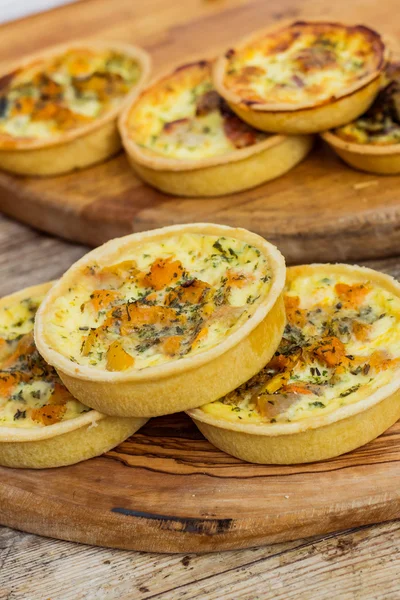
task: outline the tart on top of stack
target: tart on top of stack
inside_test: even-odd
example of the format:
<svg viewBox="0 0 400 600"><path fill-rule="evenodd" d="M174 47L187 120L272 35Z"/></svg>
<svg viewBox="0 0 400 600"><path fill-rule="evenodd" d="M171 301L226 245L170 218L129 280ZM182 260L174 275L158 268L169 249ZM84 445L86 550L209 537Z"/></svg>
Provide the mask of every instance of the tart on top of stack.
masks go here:
<svg viewBox="0 0 400 600"><path fill-rule="evenodd" d="M239 191L253 187L281 175L290 169L306 156L312 145L312 136L283 136L271 135L255 129L237 117L213 86L211 73L213 61L204 60L181 66L148 86L122 113L119 124L124 146L133 167L144 180L165 192L182 196L215 196Z"/></svg>

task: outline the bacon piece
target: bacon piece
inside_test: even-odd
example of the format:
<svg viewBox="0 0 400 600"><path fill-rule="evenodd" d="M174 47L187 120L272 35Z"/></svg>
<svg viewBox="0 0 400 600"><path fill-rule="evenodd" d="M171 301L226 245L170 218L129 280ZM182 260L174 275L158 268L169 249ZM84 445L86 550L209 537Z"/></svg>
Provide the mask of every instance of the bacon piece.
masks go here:
<svg viewBox="0 0 400 600"><path fill-rule="evenodd" d="M312 47L304 48L300 50L294 59L298 64L301 71L308 73L314 70L321 70L327 68L335 67L337 64L337 60L335 54L331 49L316 45Z"/></svg>
<svg viewBox="0 0 400 600"><path fill-rule="evenodd" d="M167 133L168 134L172 134L176 132L177 131L182 130L182 126L184 125L188 125L190 121L189 118L182 118L164 124L163 128L163 132Z"/></svg>
<svg viewBox="0 0 400 600"><path fill-rule="evenodd" d="M223 128L226 136L238 150L255 144L257 140L257 131L242 121L235 115L224 111L223 116Z"/></svg>
<svg viewBox="0 0 400 600"><path fill-rule="evenodd" d="M215 90L211 90L201 95L197 100L196 105L196 116L205 116L211 112L219 109L221 102L221 98Z"/></svg>
<svg viewBox="0 0 400 600"><path fill-rule="evenodd" d="M174 261L170 258L162 259L164 258L158 258L152 263L150 270L142 279L141 283L146 287L150 287L158 291L180 279L184 273L184 268L179 260Z"/></svg>
<svg viewBox="0 0 400 600"><path fill-rule="evenodd" d="M269 420L276 417L290 408L293 404L299 400L299 395L295 393L289 393L287 394L260 394L257 399L256 404L258 410L261 416Z"/></svg>

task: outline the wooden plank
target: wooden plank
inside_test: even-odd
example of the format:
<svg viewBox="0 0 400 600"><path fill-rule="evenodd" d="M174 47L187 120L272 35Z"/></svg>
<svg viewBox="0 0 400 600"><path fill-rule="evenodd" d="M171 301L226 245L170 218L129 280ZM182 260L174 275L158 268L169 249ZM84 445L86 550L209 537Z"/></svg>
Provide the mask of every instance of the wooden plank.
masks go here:
<svg viewBox="0 0 400 600"><path fill-rule="evenodd" d="M166 196L141 183L133 173L123 155L90 169L51 179L20 178L0 173L0 210L26 223L59 236L86 244L97 245L115 236L168 224L212 219L217 222L243 226L258 232L279 245L290 264L319 260L357 260L395 255L400 244L400 202L397 177L381 177L354 171L343 164L330 150L319 143L313 153L302 163L285 176L249 191L216 199L179 199ZM385 11L372 0L366 0L362 4L340 0L336 2L307 0L300 4L297 0L282 0L279 4L257 0L187 0L184 5L178 0L150 0L145 3L133 3L129 0L86 0L42 15L0 27L0 55L4 61L53 43L84 36L123 40L142 44L153 56L156 71L173 63L186 62L195 57L214 55L240 37L254 29L278 19L306 15L362 21L395 36L400 34L400 26L390 16L397 7L396 0L385 0Z"/></svg>

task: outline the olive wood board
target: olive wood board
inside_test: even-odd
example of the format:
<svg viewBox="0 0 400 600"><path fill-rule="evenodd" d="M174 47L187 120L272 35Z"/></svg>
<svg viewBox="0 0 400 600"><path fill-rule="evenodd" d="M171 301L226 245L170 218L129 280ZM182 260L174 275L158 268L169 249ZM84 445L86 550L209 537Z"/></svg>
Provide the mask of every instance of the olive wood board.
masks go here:
<svg viewBox="0 0 400 600"><path fill-rule="evenodd" d="M202 552L243 548L306 537L397 518L400 514L400 422L372 442L353 452L324 462L291 466L266 466L245 463L218 450L205 440L185 413L152 420L138 433L105 455L73 466L38 471L0 468L0 524L36 534L95 545L155 552Z"/></svg>
<svg viewBox="0 0 400 600"><path fill-rule="evenodd" d="M0 210L24 223L67 239L95 246L113 237L170 224L195 221L210 221L248 228L261 234L278 245L289 263L353 260L388 257L397 254L400 243L400 177L387 177L361 173L347 167L319 142L311 155L301 164L281 178L245 192L218 198L192 199L169 197L141 183L131 170L122 154L105 163L86 170L48 179L22 178L0 173ZM1 67L8 60L49 45L81 37L101 37L140 44L151 53L155 72L197 58L215 55L249 32L278 20L310 16L364 23L377 28L385 34L400 38L400 27L392 16L397 10L397 0L350 2L346 0L282 0L278 3L261 0L188 0L150 0L144 3L133 3L129 0L83 0L65 7L0 27L0 47Z"/></svg>

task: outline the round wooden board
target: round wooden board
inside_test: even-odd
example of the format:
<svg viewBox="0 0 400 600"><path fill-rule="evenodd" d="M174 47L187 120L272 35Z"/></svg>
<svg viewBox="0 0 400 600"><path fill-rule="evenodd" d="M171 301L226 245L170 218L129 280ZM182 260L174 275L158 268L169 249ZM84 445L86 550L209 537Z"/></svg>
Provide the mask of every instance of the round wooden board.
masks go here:
<svg viewBox="0 0 400 600"><path fill-rule="evenodd" d="M181 199L169 197L141 183L128 166L125 156L121 155L103 164L87 170L51 179L18 178L2 173L0 177L0 210L24 223L70 240L96 246L111 238L175 223L209 221L244 227L259 233L278 246L285 256L288 263L297 263L319 261L351 261L392 256L397 253L400 245L400 212L399 177L382 177L365 174L347 168L320 140L312 154L302 163L285 176L243 193L212 199Z"/></svg>
<svg viewBox="0 0 400 600"><path fill-rule="evenodd" d="M122 154L104 164L76 173L49 179L20 178L0 173L0 210L34 227L74 241L97 245L112 237L179 222L210 221L246 227L261 234L278 245L289 263L320 261L351 261L392 256L397 253L400 243L400 214L399 177L383 177L357 172L344 165L330 150L318 142L314 151L303 163L281 178L249 191L216 199L179 199L166 196L141 183L132 172ZM151 53L154 63L154 72L207 56L215 56L254 30L278 20L320 17L370 25L395 40L400 36L397 21L391 17L397 10L397 0L385 0L385 11L373 0L365 0L362 4L340 0L334 3L330 0L282 0L278 3L261 0L185 0L157 0L132 6L131 0L118 0L118 11L112 4L99 0L69 4L64 8L1 27L0 48L4 61L74 37L94 36L138 43ZM74 22L74 28L65 27L65 22Z"/></svg>
<svg viewBox="0 0 400 600"><path fill-rule="evenodd" d="M400 475L400 423L394 426L378 439L356 451L326 462L295 466L263 466L244 463L219 451L204 439L185 414L152 419L140 432L104 456L69 467L37 471L0 468L0 521L3 525L46 536L97 545L154 552L202 552L242 548L300 538L397 518L400 510L400 494L398 482Z"/></svg>

